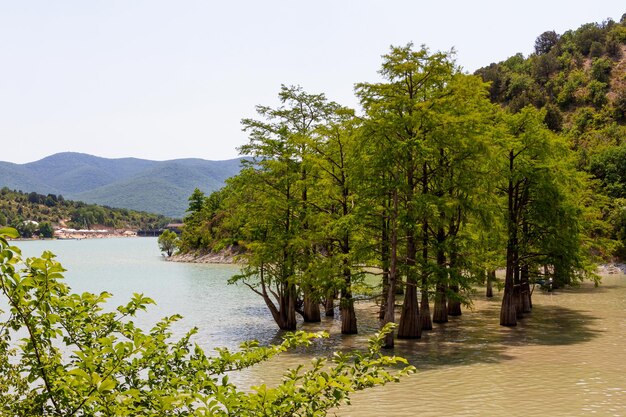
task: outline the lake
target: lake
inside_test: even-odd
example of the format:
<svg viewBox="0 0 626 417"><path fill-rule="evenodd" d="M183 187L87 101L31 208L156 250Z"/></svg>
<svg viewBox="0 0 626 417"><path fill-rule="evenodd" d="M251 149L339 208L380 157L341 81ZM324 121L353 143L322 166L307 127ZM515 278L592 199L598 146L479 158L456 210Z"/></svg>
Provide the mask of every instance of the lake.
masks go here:
<svg viewBox="0 0 626 417"><path fill-rule="evenodd" d="M512 416L568 416L579 415L626 416L626 276L614 275L605 277L600 288L585 282L581 287L552 293L536 291L533 297L534 311L515 328L504 328L498 325L500 297L489 300L477 293L472 309L427 333L418 341L398 341L393 353L406 357L418 368L418 372L399 383L354 394L353 405L336 410L338 416ZM43 250L52 250L67 270L67 281L74 291L113 292L110 305L125 303L134 292L143 293L156 301L157 305L152 307L136 321L146 327L163 316L179 313L185 317L174 329L178 336L194 325L200 328L195 341L209 350L222 345L233 349L244 340L256 339L263 343L277 342L281 335L261 299L244 286L226 285L227 279L239 270L235 265L186 264L167 262L160 255L155 238L122 238L118 239L31 241L16 242L26 256L40 255ZM335 350L359 347L377 327L376 306L365 303L357 305L360 335L341 336L339 319L327 319L319 324L300 326L307 331L328 330L332 337L317 344L309 352L287 354L235 377L237 381L247 385L278 381L283 369L306 361L314 355L325 355Z"/></svg>

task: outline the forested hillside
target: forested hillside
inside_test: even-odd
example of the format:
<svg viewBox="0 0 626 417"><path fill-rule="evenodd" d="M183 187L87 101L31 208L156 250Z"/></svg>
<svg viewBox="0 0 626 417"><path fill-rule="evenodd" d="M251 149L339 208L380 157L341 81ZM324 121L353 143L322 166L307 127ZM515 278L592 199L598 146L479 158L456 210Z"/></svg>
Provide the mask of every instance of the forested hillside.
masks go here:
<svg viewBox="0 0 626 417"><path fill-rule="evenodd" d="M548 30L537 37L534 48L536 52L525 59L520 53L504 61L480 69L475 73L490 83L489 94L492 101L515 113L526 106L531 105L545 112L544 121L546 126L566 139L569 147L574 151L577 168L591 177L590 190L594 195L595 203L602 212L603 225L597 224L591 228L592 235L604 234L616 243L614 250L604 254L625 257L624 245L626 241L626 13L619 23L609 19L601 23L590 23L561 34Z"/></svg>
<svg viewBox="0 0 626 417"><path fill-rule="evenodd" d="M58 226L79 229L91 229L95 227L103 227L115 229L159 229L169 223L171 219L161 215L124 209L117 209L68 200L61 195L49 194L45 195L32 192L27 194L4 187L0 191L0 226L11 226L19 230L22 237L30 237L34 234L38 234L44 237L52 237L52 227Z"/></svg>
<svg viewBox="0 0 626 417"><path fill-rule="evenodd" d="M182 217L186 207L185 200L196 187L208 193L223 187L226 178L236 174L240 168L240 160L210 161L199 159L182 159L166 161L154 161L132 158L109 159L78 153L67 152L53 155L38 161L25 164L16 164L0 161L0 187L45 194L60 194L70 199L114 207L124 208L166 215L173 217Z"/></svg>
<svg viewBox="0 0 626 417"><path fill-rule="evenodd" d="M280 329L295 329L297 313L307 321L320 321L320 304L330 315L338 298L343 333L357 333L354 292L367 271L380 271L380 317L383 322L396 322L396 293L404 293L397 337L417 338L436 323L447 323L449 315L460 315L463 303L470 303L475 285L484 283L488 297L492 295L498 269L505 269L500 325L513 326L532 310L532 285L539 282L553 290L586 279L596 280L595 263L624 254L626 216L624 154L626 95L624 73L626 34L626 14L620 23L612 21L587 25L561 35L548 31L537 38L536 53L526 58L520 55L482 69L474 75L464 73L456 66L453 54L406 46L392 48L382 59L380 83L357 83L355 90L363 111L357 118L354 111L327 100L324 94L309 94L299 87L282 86L279 107L257 106L258 118L242 120L250 141L239 150L252 161L220 191L207 197L197 189L191 196L181 243L183 251L217 249L234 243L247 248L241 257L245 267L233 281L244 283L263 298Z"/></svg>

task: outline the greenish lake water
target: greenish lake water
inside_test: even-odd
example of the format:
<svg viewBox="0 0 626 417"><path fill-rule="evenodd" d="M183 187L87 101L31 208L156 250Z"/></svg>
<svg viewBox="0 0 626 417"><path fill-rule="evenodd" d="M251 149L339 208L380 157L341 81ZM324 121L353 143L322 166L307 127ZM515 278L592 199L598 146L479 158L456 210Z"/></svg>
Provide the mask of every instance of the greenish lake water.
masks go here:
<svg viewBox="0 0 626 417"><path fill-rule="evenodd" d="M576 416L581 415L626 416L626 276L606 276L598 289L585 282L581 287L553 293L535 292L533 313L513 329L498 326L500 299L487 300L480 294L476 295L473 309L426 334L419 341L398 341L394 353L407 357L419 372L399 383L354 394L351 406L336 411L339 416ZM257 339L263 343L276 342L281 336L261 299L245 287L227 285L226 280L239 269L229 265L184 264L167 262L160 256L155 238L108 239L16 242L27 256L39 255L43 250L52 250L67 270L66 279L75 291L112 292L111 304L123 304L135 291L151 297L158 303L136 321L147 326L163 316L178 313L185 317L175 328L178 335L195 325L200 329L196 341L208 349L220 346L235 347L244 340ZM234 377L245 385L277 382L285 368L306 361L314 355L324 355L336 350L362 346L366 339L377 328L376 307L368 303L358 304L357 311L361 335L341 336L339 319L327 319L320 324L300 326L307 331L328 330L332 335L309 351L288 354Z"/></svg>

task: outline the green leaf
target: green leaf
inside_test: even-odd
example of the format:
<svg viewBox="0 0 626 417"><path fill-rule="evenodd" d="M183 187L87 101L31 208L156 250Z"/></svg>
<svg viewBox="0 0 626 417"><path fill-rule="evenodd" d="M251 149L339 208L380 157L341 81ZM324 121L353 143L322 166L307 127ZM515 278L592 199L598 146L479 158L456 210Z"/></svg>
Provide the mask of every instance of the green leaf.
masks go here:
<svg viewBox="0 0 626 417"><path fill-rule="evenodd" d="M0 236L5 236L11 238L19 238L19 233L16 229L9 227L3 227L5 228L0 228Z"/></svg>
<svg viewBox="0 0 626 417"><path fill-rule="evenodd" d="M111 391L115 388L117 384L115 380L110 379L106 379L99 383L97 389L100 392L104 392Z"/></svg>

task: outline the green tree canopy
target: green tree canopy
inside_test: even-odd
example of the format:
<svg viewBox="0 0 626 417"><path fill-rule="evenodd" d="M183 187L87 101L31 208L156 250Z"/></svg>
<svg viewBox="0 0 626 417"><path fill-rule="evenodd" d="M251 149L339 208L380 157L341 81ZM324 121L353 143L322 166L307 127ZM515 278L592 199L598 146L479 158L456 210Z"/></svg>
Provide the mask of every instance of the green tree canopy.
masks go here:
<svg viewBox="0 0 626 417"><path fill-rule="evenodd" d="M172 255L177 248L179 243L178 235L172 230L166 229L161 234L158 239L158 244L161 251L166 253L168 257Z"/></svg>

